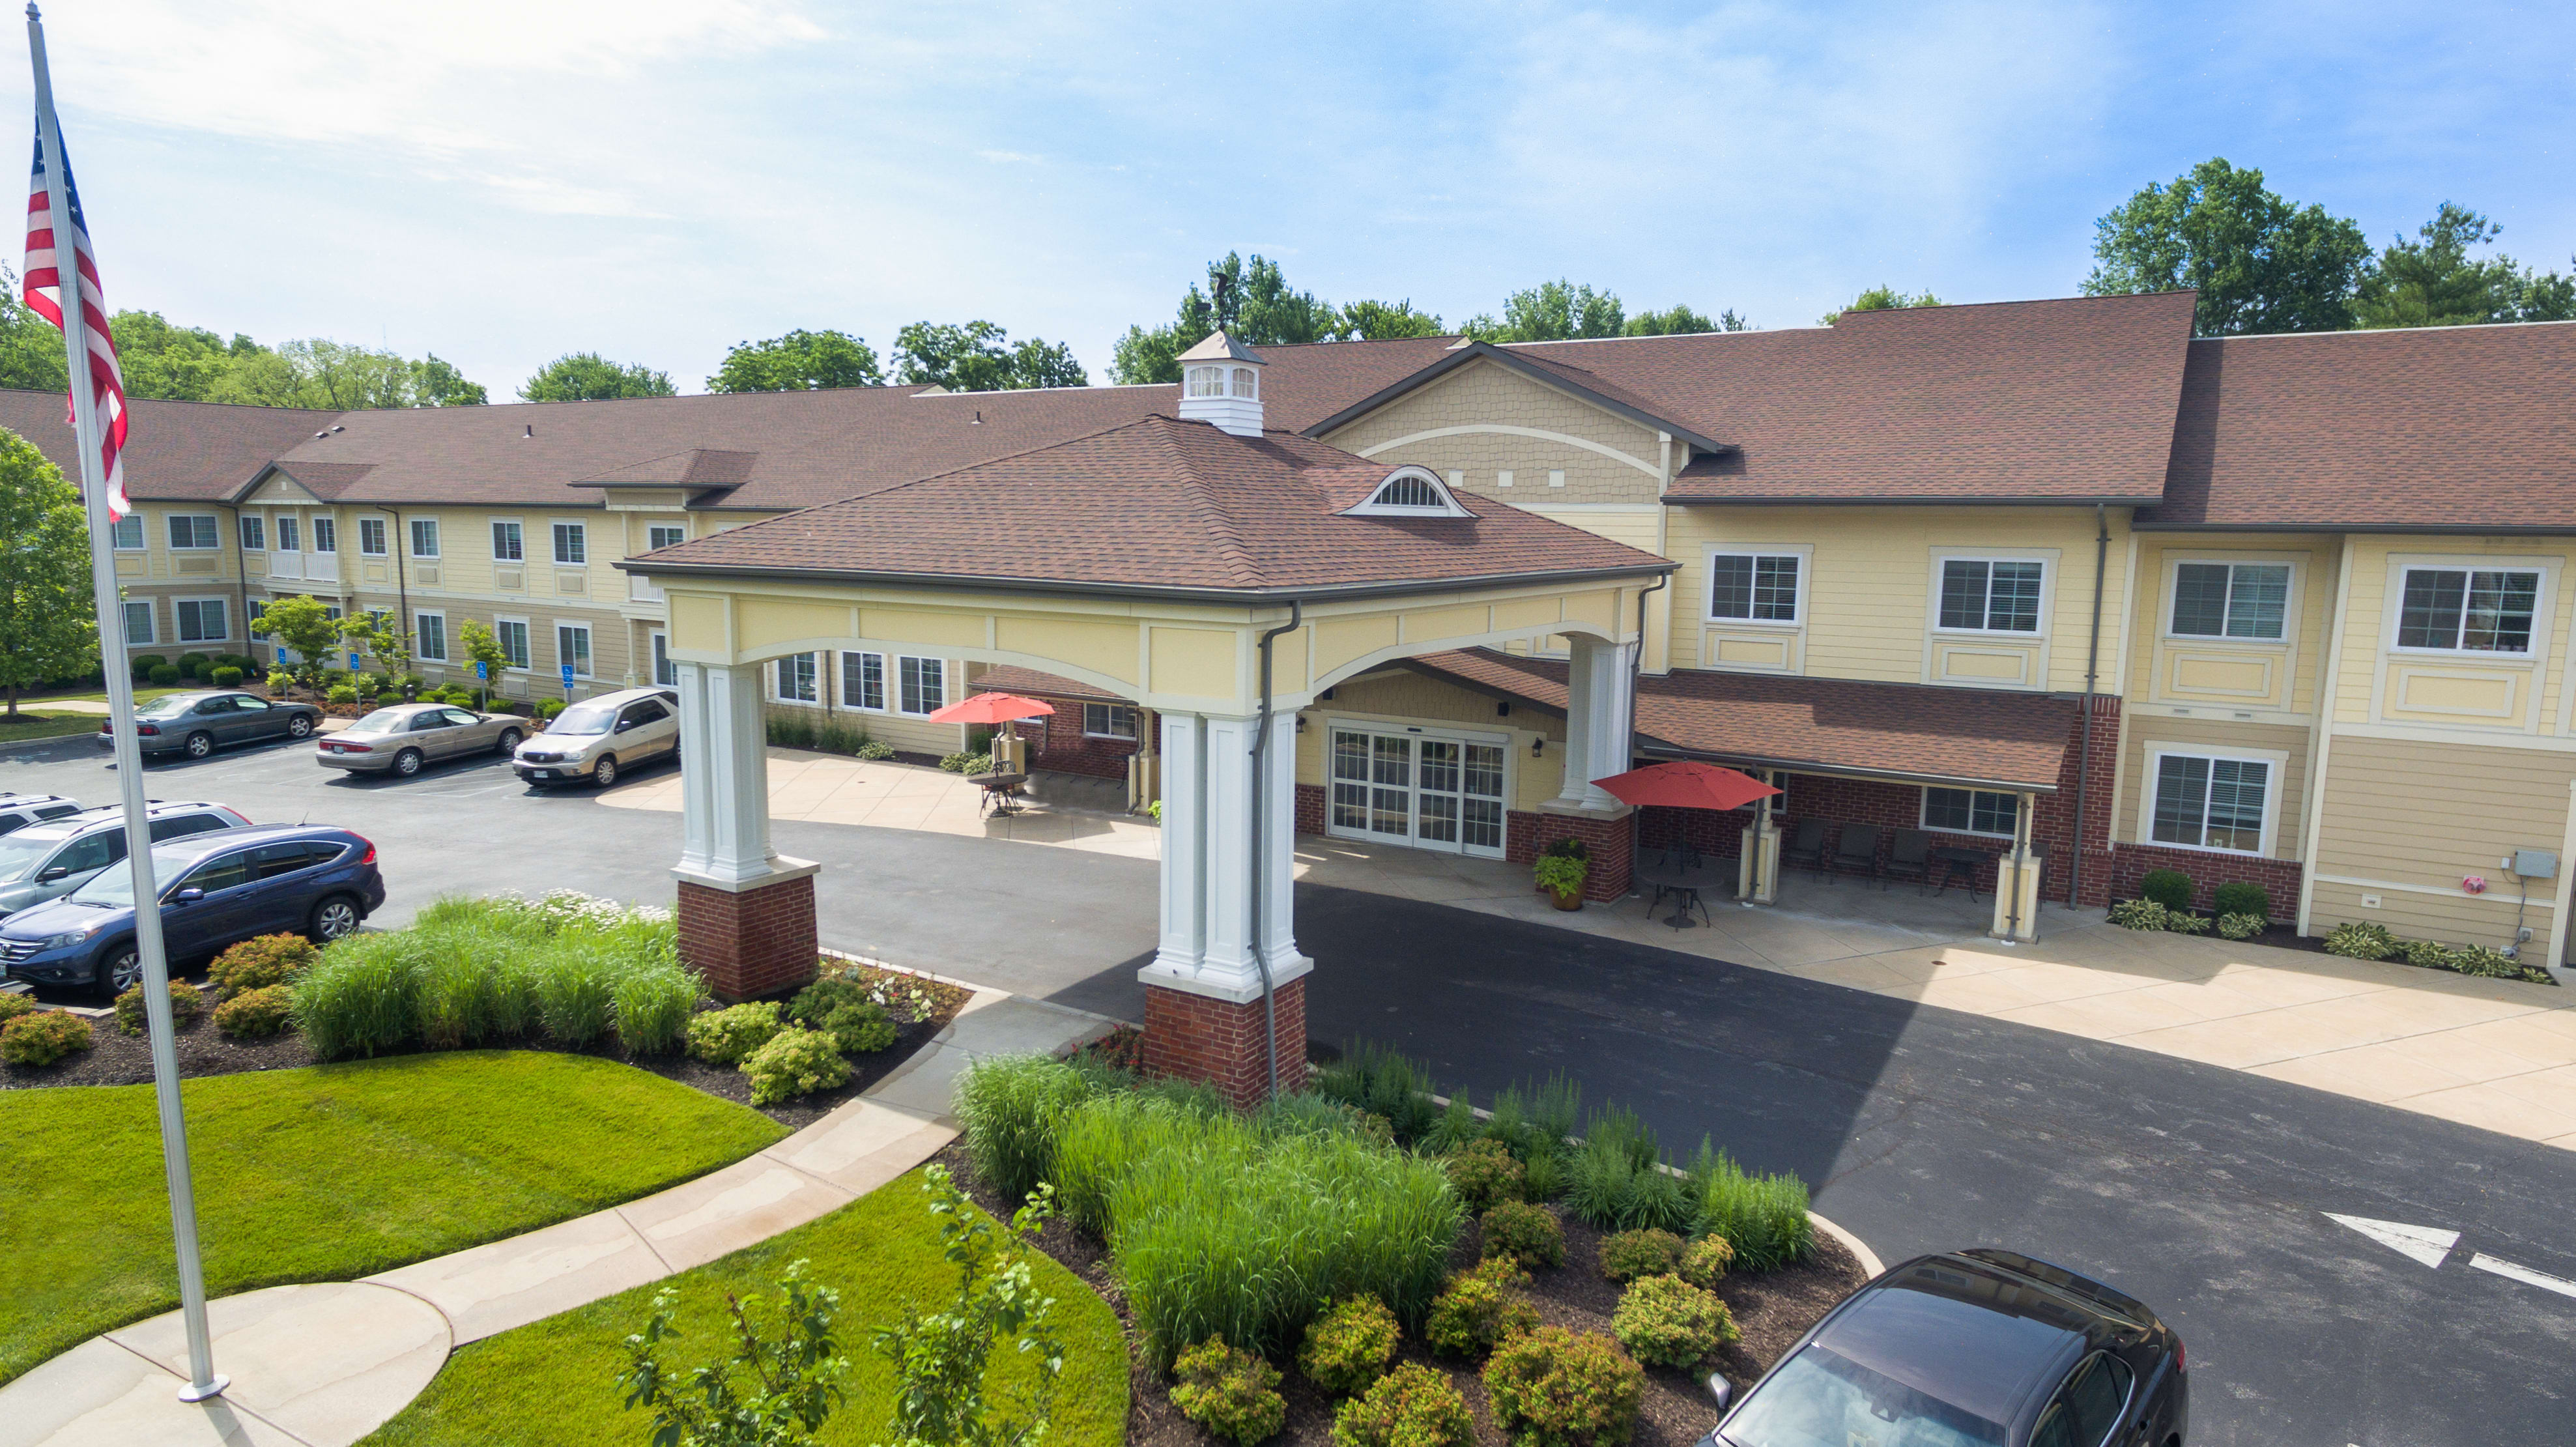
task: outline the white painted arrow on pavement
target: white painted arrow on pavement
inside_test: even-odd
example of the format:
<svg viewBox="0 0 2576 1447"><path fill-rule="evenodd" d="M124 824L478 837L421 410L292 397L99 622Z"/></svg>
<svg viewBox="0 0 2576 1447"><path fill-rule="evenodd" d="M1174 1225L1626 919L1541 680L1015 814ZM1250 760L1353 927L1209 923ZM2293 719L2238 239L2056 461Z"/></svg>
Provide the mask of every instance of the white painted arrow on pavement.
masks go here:
<svg viewBox="0 0 2576 1447"><path fill-rule="evenodd" d="M2426 1266L2438 1268L2460 1238L2461 1232L2328 1212L2329 1219L2366 1236Z"/></svg>
<svg viewBox="0 0 2576 1447"><path fill-rule="evenodd" d="M2473 1268L2576 1299L2576 1282L2479 1253L2472 1256L2468 1264Z"/></svg>

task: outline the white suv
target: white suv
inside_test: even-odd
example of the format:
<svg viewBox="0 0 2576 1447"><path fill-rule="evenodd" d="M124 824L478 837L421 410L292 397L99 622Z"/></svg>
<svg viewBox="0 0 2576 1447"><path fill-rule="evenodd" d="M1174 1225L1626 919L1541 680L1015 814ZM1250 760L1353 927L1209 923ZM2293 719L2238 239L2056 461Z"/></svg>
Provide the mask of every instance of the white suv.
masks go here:
<svg viewBox="0 0 2576 1447"><path fill-rule="evenodd" d="M0 793L0 835L12 834L35 823L44 822L82 812L83 806L63 796L47 794Z"/></svg>
<svg viewBox="0 0 2576 1447"><path fill-rule="evenodd" d="M606 694L569 706L541 733L522 742L513 757L514 769L522 779L536 786L587 779L606 788L625 771L650 761L678 758L680 743L677 693L667 688L640 688Z"/></svg>
<svg viewBox="0 0 2576 1447"><path fill-rule="evenodd" d="M123 809L102 806L47 820L0 836L0 918L72 892L102 870L127 856ZM173 803L151 801L146 811L148 833L156 845L198 833L247 827L247 817L227 807L203 802Z"/></svg>

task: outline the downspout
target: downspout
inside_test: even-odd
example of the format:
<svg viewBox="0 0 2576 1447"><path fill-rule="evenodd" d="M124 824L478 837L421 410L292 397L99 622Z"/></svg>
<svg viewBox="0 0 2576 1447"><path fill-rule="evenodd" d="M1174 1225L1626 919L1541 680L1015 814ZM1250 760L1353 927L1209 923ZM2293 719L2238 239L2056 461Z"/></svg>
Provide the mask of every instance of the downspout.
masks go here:
<svg viewBox="0 0 2576 1447"><path fill-rule="evenodd" d="M242 645L245 650L252 645L251 619L247 589L246 556L242 543L241 511L237 502L234 507L234 547L236 566L237 595L240 604L244 630ZM119 617L120 628L123 620Z"/></svg>
<svg viewBox="0 0 2576 1447"><path fill-rule="evenodd" d="M406 675L416 672L417 659L411 625L415 620L408 604L406 557L409 545L407 523L398 510L388 506L387 511L395 522L394 536L388 540L388 550L392 555L397 576L398 605L401 610L395 629L397 636L408 641L405 651L409 659ZM402 685L397 681L397 690Z"/></svg>
<svg viewBox="0 0 2576 1447"><path fill-rule="evenodd" d="M1651 586L1640 590L1637 612L1638 644L1632 664L1629 743L1622 759L1622 773L1632 766L1637 753L1637 687L1642 675L1642 660L1646 645L1646 600L1649 595L1662 589L1670 582L1670 574L1664 574ZM1635 895L1635 863L1642 846L1641 831L1642 813L1641 809L1632 811L1631 871L1631 897Z"/></svg>
<svg viewBox="0 0 2576 1447"><path fill-rule="evenodd" d="M2068 866L2070 908L2077 907L2080 896L2081 853L2086 827L2091 735L2097 681L2108 545L2111 540L2107 524L2107 506L2097 505L2098 526L2096 572L2088 647L2085 694L2082 701L2079 740L2079 767L2072 834L2073 845Z"/></svg>
<svg viewBox="0 0 2576 1447"><path fill-rule="evenodd" d="M1302 601L1292 600L1290 620L1259 637L1260 684L1256 731L1251 751L1252 770L1250 868L1250 944L1261 982L1268 1098L1276 1098L1279 1084L1273 980L1263 935L1263 904L1265 889L1265 807L1267 795L1265 761L1272 707L1273 642L1277 637L1302 626Z"/></svg>

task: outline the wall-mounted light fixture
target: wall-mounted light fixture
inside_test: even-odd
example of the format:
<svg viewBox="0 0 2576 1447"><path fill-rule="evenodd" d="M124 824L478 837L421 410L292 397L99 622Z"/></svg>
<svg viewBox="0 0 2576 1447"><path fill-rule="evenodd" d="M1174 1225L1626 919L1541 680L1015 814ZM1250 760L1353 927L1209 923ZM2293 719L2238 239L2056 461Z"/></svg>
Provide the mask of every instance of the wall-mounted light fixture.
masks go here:
<svg viewBox="0 0 2576 1447"><path fill-rule="evenodd" d="M1295 726L1297 734L1302 735L1307 731L1308 718L1305 714L1300 713L1295 716Z"/></svg>
<svg viewBox="0 0 2576 1447"><path fill-rule="evenodd" d="M1532 758L1538 758L1543 756L1545 741L1544 735L1533 738Z"/></svg>

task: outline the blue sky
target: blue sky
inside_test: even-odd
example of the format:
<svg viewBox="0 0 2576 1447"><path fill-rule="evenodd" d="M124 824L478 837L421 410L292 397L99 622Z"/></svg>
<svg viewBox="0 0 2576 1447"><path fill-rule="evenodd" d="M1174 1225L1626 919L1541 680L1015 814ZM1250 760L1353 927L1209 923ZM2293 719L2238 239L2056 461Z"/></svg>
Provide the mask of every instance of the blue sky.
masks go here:
<svg viewBox="0 0 2576 1447"><path fill-rule="evenodd" d="M844 6L788 0L452 0L439 4L57 0L47 15L57 89L112 302L270 341L317 335L445 356L504 399L537 363L576 348L661 367L695 391L733 342L802 326L854 330L885 353L904 322L980 318L1070 344L1098 381L1126 324L1167 320L1180 288L1228 248L1279 257L1293 282L1331 299L1406 298L1455 322L1538 280L1567 275L1643 306L1733 307L1763 327L1798 326L1876 282L1965 302L2073 294L2088 266L2093 219L2133 191L2212 155L2263 168L2278 191L2355 218L2380 242L2454 198L2497 218L2517 259L2565 270L2576 247L2576 21L2558 7L2184 4L1576 5L1526 3ZM2 67L25 115L25 70Z"/></svg>

